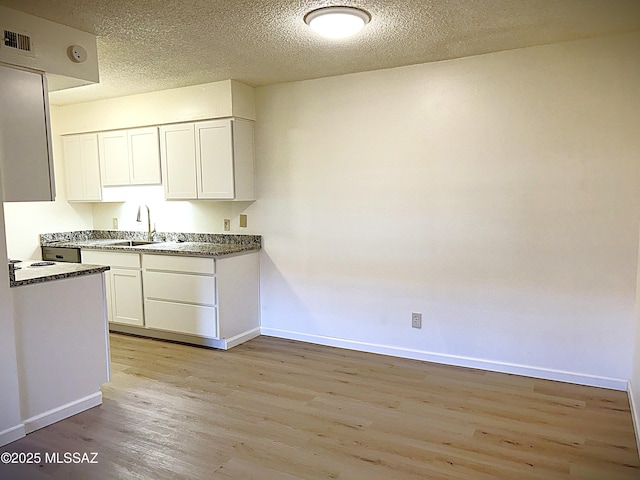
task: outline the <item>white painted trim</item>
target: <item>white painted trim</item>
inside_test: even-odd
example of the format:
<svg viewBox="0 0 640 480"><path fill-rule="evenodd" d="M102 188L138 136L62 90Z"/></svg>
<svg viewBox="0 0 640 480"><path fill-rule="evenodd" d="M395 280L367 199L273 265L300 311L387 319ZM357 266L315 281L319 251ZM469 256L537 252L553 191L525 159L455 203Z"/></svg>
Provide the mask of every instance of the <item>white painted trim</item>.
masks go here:
<svg viewBox="0 0 640 480"><path fill-rule="evenodd" d="M26 436L25 425L22 423L20 424L0 432L0 447L1 447L17 440Z"/></svg>
<svg viewBox="0 0 640 480"><path fill-rule="evenodd" d="M629 401L632 418L637 447L640 453L640 412L637 410L633 395L632 385L630 379L628 382L627 390Z"/></svg>
<svg viewBox="0 0 640 480"><path fill-rule="evenodd" d="M430 362L464 367L531 377L623 391L627 390L627 380L537 367L479 359L455 355L442 354L419 350L349 340L277 329L262 327L260 332L264 335L342 348Z"/></svg>
<svg viewBox="0 0 640 480"><path fill-rule="evenodd" d="M260 326L242 333L226 339L226 348L229 349L240 344L252 339L260 335L261 331Z"/></svg>
<svg viewBox="0 0 640 480"><path fill-rule="evenodd" d="M256 337L260 335L260 328L257 327L227 339L217 339L173 332L148 328L126 325L109 322L109 330L113 332L129 334L145 337L203 346L225 350Z"/></svg>
<svg viewBox="0 0 640 480"><path fill-rule="evenodd" d="M102 392L98 392L93 394L32 417L24 421L25 430L27 434L39 429L47 426L101 404L102 402Z"/></svg>

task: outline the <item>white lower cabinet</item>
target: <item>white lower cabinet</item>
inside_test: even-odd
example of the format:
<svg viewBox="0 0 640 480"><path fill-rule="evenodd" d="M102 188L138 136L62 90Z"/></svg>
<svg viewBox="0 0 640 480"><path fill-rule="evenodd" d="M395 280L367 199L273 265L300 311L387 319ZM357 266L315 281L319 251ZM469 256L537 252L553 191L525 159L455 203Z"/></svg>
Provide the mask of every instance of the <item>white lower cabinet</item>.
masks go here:
<svg viewBox="0 0 640 480"><path fill-rule="evenodd" d="M170 334L162 338L176 339L219 348L230 348L259 334L259 264L257 251L240 255L214 259L208 258L155 255L144 255L142 260L146 327Z"/></svg>
<svg viewBox="0 0 640 480"><path fill-rule="evenodd" d="M144 326L144 321L142 295L142 280L140 264L140 255L135 253L127 253L86 250L81 250L82 263L101 265L107 265L112 268L105 274L108 318L109 322L127 325Z"/></svg>
<svg viewBox="0 0 640 480"><path fill-rule="evenodd" d="M141 281L141 274L140 270L133 270L117 268L112 268L109 273L111 304L111 314L109 320L113 322L140 326L144 325L143 310L141 299L142 294Z"/></svg>
<svg viewBox="0 0 640 480"><path fill-rule="evenodd" d="M106 288L108 307L108 317L111 330L226 349L258 336L260 331L259 312L259 253L255 252L220 258L179 256L99 251L82 249L82 263L108 265L112 268L106 275Z"/></svg>
<svg viewBox="0 0 640 480"><path fill-rule="evenodd" d="M180 333L219 339L218 327L215 268L215 260L211 258L198 258L152 255L143 255L145 310L146 327Z"/></svg>

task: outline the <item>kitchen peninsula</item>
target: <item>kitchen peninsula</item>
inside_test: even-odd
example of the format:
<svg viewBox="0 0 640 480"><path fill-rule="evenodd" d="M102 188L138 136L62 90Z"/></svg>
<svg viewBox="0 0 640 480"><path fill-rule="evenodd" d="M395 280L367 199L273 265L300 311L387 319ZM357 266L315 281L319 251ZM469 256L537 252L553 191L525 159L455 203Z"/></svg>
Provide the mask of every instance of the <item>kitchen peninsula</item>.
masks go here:
<svg viewBox="0 0 640 480"><path fill-rule="evenodd" d="M104 274L109 268L104 266L50 262L28 261L15 264L16 271L10 278L11 293L13 298L21 414L26 434L103 403L100 385L109 380L109 350L105 306Z"/></svg>

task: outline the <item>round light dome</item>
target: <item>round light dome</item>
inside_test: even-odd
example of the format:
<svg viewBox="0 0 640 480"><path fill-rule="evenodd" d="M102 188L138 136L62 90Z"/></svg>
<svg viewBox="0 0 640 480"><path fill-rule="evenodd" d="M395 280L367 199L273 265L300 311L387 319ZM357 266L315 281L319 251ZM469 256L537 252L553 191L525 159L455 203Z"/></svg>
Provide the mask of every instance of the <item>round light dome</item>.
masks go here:
<svg viewBox="0 0 640 480"><path fill-rule="evenodd" d="M325 7L311 11L304 17L304 21L316 32L325 37L337 39L349 37L360 31L369 22L371 18L368 12L357 8L349 7Z"/></svg>

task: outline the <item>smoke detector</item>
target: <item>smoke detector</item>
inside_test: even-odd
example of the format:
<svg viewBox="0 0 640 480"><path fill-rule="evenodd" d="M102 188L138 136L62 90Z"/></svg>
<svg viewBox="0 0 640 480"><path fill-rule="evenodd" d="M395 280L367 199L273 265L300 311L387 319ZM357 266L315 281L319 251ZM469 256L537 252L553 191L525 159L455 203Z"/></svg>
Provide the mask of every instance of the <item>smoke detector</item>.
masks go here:
<svg viewBox="0 0 640 480"><path fill-rule="evenodd" d="M73 62L78 63L84 63L87 59L87 52L85 48L79 45L73 45L69 47L67 52L69 57Z"/></svg>

